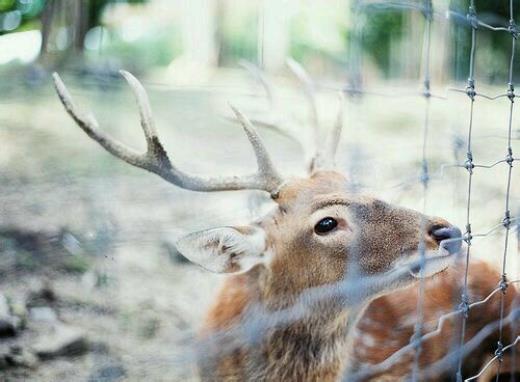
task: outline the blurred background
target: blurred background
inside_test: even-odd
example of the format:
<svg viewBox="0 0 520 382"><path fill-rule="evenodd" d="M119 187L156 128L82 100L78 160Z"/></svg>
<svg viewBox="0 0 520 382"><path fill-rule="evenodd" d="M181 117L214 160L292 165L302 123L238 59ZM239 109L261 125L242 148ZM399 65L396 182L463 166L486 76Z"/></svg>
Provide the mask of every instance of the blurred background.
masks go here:
<svg viewBox="0 0 520 382"><path fill-rule="evenodd" d="M427 1L319 0L0 0L0 381L152 381L197 380L188 354L190 345L220 279L186 263L171 244L180 233L221 225L247 222L272 208L270 200L259 192L196 193L182 190L113 158L75 126L59 102L52 85L51 72L59 72L81 109L95 113L102 129L138 150L145 147L134 99L117 71L123 68L137 75L148 91L160 136L174 162L188 172L211 175L248 173L256 166L245 136L229 114L227 102L233 102L254 120L281 122L260 124L259 130L279 167L289 176L305 173L308 145L293 137L309 135L311 113L301 85L286 63L290 57L308 71L316 97L320 127L324 131L333 125L337 108L336 93L343 90L347 100L337 167L349 174L354 192L367 192L388 201L442 216L464 228L466 221L468 171L464 170L471 103L464 91L469 73L471 41L467 0L435 0L430 13ZM475 98L472 149L475 163L491 167L475 169L470 216L473 232L484 235L473 242L472 254L502 267L507 173L506 156L510 100L506 96L512 34L479 27L475 63L476 91L498 99ZM494 27L508 27L509 1L475 1L478 19ZM507 251L507 271L511 279L520 276L518 230L513 228ZM509 208L513 217L519 216L519 171L514 168ZM425 18L433 17L429 60L424 49ZM520 130L514 110L512 130L513 153L519 152ZM430 180L425 194L420 180L423 164L423 141ZM423 93L427 60L433 96L427 100ZM513 64L513 83L520 73L520 59ZM514 1L515 20L520 16L520 1ZM270 85L269 93L258 79L260 73Z"/></svg>

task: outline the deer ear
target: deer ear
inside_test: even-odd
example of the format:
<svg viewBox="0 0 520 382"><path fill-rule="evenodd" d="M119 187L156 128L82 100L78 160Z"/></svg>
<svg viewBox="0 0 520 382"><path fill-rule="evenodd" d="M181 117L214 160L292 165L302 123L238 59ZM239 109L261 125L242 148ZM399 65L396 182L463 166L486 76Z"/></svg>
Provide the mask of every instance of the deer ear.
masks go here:
<svg viewBox="0 0 520 382"><path fill-rule="evenodd" d="M264 253L266 248L266 236L264 230L258 227L247 226L243 227L224 227L195 232L181 238L176 242L176 246L179 252L191 261L212 272L219 273L241 273L249 270L258 264L264 263L265 259Z"/></svg>

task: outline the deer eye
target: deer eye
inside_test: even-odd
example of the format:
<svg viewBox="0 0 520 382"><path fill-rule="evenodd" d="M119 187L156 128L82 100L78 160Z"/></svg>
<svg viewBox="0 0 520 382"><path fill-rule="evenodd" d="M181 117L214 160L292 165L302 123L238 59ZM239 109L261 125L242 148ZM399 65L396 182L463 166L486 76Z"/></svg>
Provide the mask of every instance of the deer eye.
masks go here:
<svg viewBox="0 0 520 382"><path fill-rule="evenodd" d="M338 223L334 218L330 217L326 217L321 220L315 225L314 230L317 234L324 234L333 230L337 227Z"/></svg>

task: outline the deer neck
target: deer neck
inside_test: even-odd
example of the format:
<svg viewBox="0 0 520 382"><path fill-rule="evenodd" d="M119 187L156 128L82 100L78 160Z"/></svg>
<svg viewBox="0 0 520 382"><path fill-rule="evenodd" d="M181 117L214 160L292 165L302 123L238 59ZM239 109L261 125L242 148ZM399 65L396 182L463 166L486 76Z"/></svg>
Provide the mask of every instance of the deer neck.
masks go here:
<svg viewBox="0 0 520 382"><path fill-rule="evenodd" d="M306 295L307 291L296 293L290 292L278 285L269 283L269 278L259 279L259 299L264 309L278 317L282 317L282 323L266 333L265 340L261 350L270 356L261 362L261 369L266 370L275 377L287 380L335 380L347 366L351 339L350 332L362 312L369 303L369 300L356 306L346 306L336 298L332 297L309 302ZM288 317L287 322L283 317Z"/></svg>

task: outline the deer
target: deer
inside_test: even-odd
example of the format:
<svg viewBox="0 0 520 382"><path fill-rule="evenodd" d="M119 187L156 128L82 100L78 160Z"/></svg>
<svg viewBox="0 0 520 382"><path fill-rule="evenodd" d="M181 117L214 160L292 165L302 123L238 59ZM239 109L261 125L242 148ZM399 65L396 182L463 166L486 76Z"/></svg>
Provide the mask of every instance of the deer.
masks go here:
<svg viewBox="0 0 520 382"><path fill-rule="evenodd" d="M468 315L466 322L466 341L470 340L486 326L500 319L501 299L497 292L502 291L505 314L512 314L520 301L515 285L518 280L509 283L493 266L479 259L473 259L467 265L459 264L424 281L424 296L423 313L424 329L429 331L418 361L422 369L439 361L453 350L460 338L460 318L463 313ZM349 377L361 376L363 380L404 380L412 373L414 348L410 342L416 329L418 300L417 285L410 285L379 297L372 301L361 316L353 334ZM319 122L316 100L316 85L306 70L294 59L288 58L287 65L299 84L309 109L310 137L303 135L299 129L301 122L281 112L283 108L277 103L275 89L262 71L252 63L242 61L241 65L260 86L268 99L269 109L262 115L253 117L254 123L269 128L296 141L304 151L308 151L309 141L318 140ZM478 348L465 356L462 375L476 375L486 364L497 348L500 337L498 331L494 331ZM501 355L500 368L488 367L477 380L488 382L496 379L498 375L504 377L520 374L516 370L516 365L520 365L520 360L516 354L505 354ZM453 363L447 363L442 372L429 379L445 380L455 376L457 371ZM464 295L477 304L470 313L459 310L457 314L453 314ZM515 341L514 331L506 326L503 330L503 340ZM308 170L310 174L320 157L311 153ZM409 350L388 365L383 366L396 352L407 349ZM468 269L468 288L464 290L463 281L466 265ZM339 129L332 133L332 139L339 140ZM437 321L445 315L452 317L441 324ZM342 115L338 114L337 127ZM364 375L360 370L370 371ZM388 322L394 323L389 329ZM478 301L487 302L482 305Z"/></svg>
<svg viewBox="0 0 520 382"><path fill-rule="evenodd" d="M177 249L190 261L211 272L228 274L206 316L200 335L203 350L199 354L198 368L202 379L210 381L339 381L355 365L356 357L352 350L355 343L355 328L360 325L367 310L380 299L443 272L461 251L463 240L460 229L442 218L428 216L413 210L393 205L369 195L350 191L348 177L335 168L334 159L342 126L343 101L339 104L337 121L324 148L319 148L312 158L308 177L282 177L276 168L260 136L251 121L235 106L229 105L251 144L257 163L257 171L249 175L207 178L182 171L170 158L158 136L147 94L142 84L129 72L121 71L136 99L147 147L145 153L140 153L104 133L93 115L81 112L76 106L67 88L57 73L53 74L56 91L67 113L84 132L112 155L129 164L155 174L178 188L199 192L253 190L267 193L273 205L272 211L247 225L218 227L190 233L176 240ZM246 324L252 321L261 324L261 335L248 344L247 335L242 328L259 329Z"/></svg>

